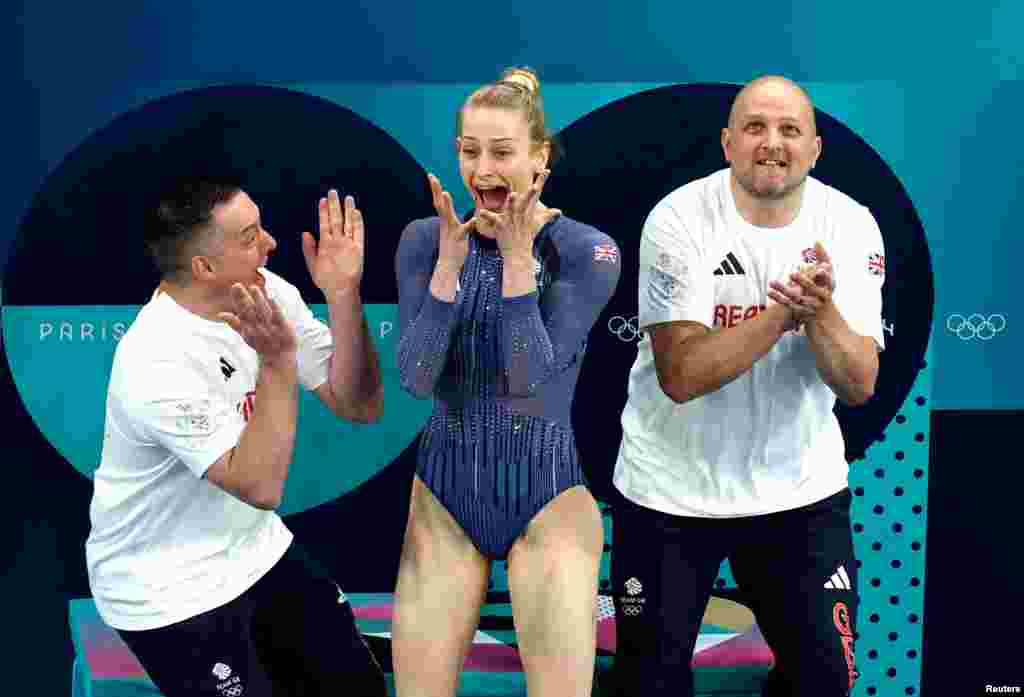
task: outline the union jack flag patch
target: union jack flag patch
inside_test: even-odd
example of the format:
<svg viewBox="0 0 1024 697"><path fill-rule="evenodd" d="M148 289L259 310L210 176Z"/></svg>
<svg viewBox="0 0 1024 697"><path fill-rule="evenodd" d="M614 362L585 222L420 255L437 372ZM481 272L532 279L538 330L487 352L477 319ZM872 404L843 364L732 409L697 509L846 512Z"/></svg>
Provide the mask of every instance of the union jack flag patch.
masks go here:
<svg viewBox="0 0 1024 697"><path fill-rule="evenodd" d="M603 261L616 262L618 259L618 250L613 244L600 244L593 247L593 257L595 261Z"/></svg>
<svg viewBox="0 0 1024 697"><path fill-rule="evenodd" d="M868 261L868 272L877 276L884 276L885 272L885 259L883 255L876 253L869 256Z"/></svg>

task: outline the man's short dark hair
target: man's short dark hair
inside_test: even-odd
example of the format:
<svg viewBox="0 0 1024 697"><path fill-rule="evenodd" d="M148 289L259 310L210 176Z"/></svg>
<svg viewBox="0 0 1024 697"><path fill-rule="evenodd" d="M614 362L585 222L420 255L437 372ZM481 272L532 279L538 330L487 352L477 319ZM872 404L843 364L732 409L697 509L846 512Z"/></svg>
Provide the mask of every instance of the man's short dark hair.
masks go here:
<svg viewBox="0 0 1024 697"><path fill-rule="evenodd" d="M144 227L145 243L162 279L183 280L188 278L191 246L210 230L213 222L213 210L217 204L228 202L240 191L240 187L233 181L201 178L184 178L170 184L160 196Z"/></svg>

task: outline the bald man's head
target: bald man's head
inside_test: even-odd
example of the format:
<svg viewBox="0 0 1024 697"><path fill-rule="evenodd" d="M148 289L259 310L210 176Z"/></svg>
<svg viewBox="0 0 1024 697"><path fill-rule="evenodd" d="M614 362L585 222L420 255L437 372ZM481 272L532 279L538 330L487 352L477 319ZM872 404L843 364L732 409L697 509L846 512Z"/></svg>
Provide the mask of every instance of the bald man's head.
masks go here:
<svg viewBox="0 0 1024 697"><path fill-rule="evenodd" d="M821 140L817 133L813 105L806 92L790 80L777 76L765 76L748 83L737 95L731 108L728 127L722 129L722 144L725 157L729 163L734 181L755 200L765 201L796 200L810 169L814 167L821 152Z"/></svg>
<svg viewBox="0 0 1024 697"><path fill-rule="evenodd" d="M813 136L817 134L813 102L805 90L797 84L785 77L774 75L765 75L752 80L743 87L734 99L730 112L728 126L735 128L737 116L749 112L760 96L768 95L788 101L796 108L802 111L809 121Z"/></svg>

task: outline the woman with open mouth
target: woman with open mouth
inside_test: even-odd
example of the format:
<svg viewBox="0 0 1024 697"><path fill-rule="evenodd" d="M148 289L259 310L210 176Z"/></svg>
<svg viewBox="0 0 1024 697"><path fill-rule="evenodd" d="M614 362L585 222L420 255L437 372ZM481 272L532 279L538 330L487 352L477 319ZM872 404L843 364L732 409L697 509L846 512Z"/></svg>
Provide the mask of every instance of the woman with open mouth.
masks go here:
<svg viewBox="0 0 1024 697"><path fill-rule="evenodd" d="M464 223L437 177L428 176L437 216L412 222L404 232L396 257L400 315L399 368L404 388L420 398L434 397L434 410L421 438L395 598L392 646L398 697L455 695L459 672L475 634L493 559L506 559L517 639L530 696L580 697L590 695L593 677L598 569L604 543L601 517L581 470L571 423L571 406L589 332L615 290L620 272L620 252L610 237L543 204L540 199L556 146L545 126L539 79L530 69L513 68L473 92L457 111L456 142L461 176L476 206Z"/></svg>

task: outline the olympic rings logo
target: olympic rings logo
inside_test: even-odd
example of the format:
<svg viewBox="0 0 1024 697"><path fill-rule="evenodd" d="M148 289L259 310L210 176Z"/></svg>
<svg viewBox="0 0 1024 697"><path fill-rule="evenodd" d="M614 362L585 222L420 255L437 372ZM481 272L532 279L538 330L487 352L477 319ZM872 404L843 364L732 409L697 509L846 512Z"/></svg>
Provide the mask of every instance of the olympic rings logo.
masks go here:
<svg viewBox="0 0 1024 697"><path fill-rule="evenodd" d="M987 316L977 313L966 316L959 314L953 314L948 317L946 322L947 330L965 342L976 338L983 341L987 341L992 339L1006 328L1007 321L1005 315L997 313Z"/></svg>
<svg viewBox="0 0 1024 697"><path fill-rule="evenodd" d="M627 318L617 315L610 318L608 322L608 328L610 332L620 340L624 342L630 342L641 338L645 335L638 327L638 317Z"/></svg>
<svg viewBox="0 0 1024 697"><path fill-rule="evenodd" d="M640 606L634 605L628 605L623 608L623 613L628 616L637 616L641 613L642 609Z"/></svg>

